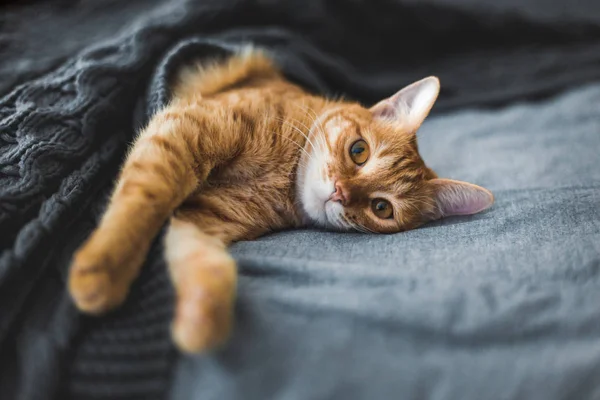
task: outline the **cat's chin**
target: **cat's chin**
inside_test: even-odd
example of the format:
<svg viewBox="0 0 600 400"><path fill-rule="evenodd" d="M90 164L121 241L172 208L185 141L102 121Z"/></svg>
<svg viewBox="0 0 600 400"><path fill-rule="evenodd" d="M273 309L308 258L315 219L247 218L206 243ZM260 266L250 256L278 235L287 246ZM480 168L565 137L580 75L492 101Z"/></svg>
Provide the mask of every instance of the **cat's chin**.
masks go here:
<svg viewBox="0 0 600 400"><path fill-rule="evenodd" d="M313 195L307 202L301 201L301 212L305 225L309 226L313 226L330 230L341 231L349 230L348 229L341 216L343 213L343 206L336 202L320 198L316 195Z"/></svg>
<svg viewBox="0 0 600 400"><path fill-rule="evenodd" d="M301 207L300 207L305 223L309 225L317 226L326 228L329 227L329 223L325 206L325 204L328 198L324 199L316 193L307 193L303 193L300 202Z"/></svg>
<svg viewBox="0 0 600 400"><path fill-rule="evenodd" d="M324 204L324 208L328 224L328 228L335 230L347 230L347 223L343 220L344 207L338 202L329 200Z"/></svg>

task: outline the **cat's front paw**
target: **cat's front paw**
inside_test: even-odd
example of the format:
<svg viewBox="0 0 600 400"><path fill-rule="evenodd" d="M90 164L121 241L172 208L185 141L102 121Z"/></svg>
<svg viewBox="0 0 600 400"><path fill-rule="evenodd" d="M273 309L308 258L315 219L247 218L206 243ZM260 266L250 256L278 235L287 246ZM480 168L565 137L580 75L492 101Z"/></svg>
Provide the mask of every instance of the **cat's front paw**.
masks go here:
<svg viewBox="0 0 600 400"><path fill-rule="evenodd" d="M123 303L127 296L131 282L137 273L142 260L137 254L130 254L124 249L102 240L101 236L96 234L75 253L69 274L69 292L77 308L82 312L95 315L107 312Z"/></svg>
<svg viewBox="0 0 600 400"><path fill-rule="evenodd" d="M172 335L175 343L180 350L189 353L198 353L217 347L222 344L229 338L233 323L233 314L236 286L236 268L234 260L224 252L217 257L213 257L196 260L200 265L187 276L185 282L177 284L177 302L174 320L172 326Z"/></svg>

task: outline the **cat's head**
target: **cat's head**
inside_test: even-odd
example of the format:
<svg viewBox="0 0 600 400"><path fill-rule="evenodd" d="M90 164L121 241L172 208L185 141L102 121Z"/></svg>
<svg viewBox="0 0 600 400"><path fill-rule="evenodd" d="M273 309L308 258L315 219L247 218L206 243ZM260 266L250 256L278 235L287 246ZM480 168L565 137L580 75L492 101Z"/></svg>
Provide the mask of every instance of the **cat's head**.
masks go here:
<svg viewBox="0 0 600 400"><path fill-rule="evenodd" d="M427 167L418 152L416 132L428 114L439 93L439 82L437 78L429 77L413 84L368 109L356 104L338 103L318 116L309 133L309 139L299 167L297 186L300 202L304 212L311 221L322 227L389 233L412 229L428 221L438 219L445 216L474 214L486 209L493 204L493 195L488 190L470 183L446 179L438 179L435 173Z"/></svg>

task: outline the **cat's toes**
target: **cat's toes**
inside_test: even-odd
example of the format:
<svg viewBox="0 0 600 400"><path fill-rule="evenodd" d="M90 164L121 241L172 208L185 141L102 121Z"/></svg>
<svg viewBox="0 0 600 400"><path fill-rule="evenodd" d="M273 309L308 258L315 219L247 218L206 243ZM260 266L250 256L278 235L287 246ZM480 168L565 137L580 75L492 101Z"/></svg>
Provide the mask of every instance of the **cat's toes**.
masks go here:
<svg viewBox="0 0 600 400"><path fill-rule="evenodd" d="M71 296L77 307L80 311L90 314L102 314L120 305L125 299L127 295L127 288L114 283L109 270L96 267L83 267L75 264L71 271L69 279L69 289Z"/></svg>
<svg viewBox="0 0 600 400"><path fill-rule="evenodd" d="M128 285L121 281L115 276L114 271L101 263L94 264L78 262L77 257L71 268L69 278L69 292L75 304L80 311L90 314L102 314L120 305L126 298L128 291Z"/></svg>
<svg viewBox="0 0 600 400"><path fill-rule="evenodd" d="M174 342L181 351L189 353L199 353L220 346L229 338L233 320L233 292L229 298L221 296L212 296L201 288L197 288L193 293L188 293L180 298L177 305L175 318L172 327L172 334Z"/></svg>

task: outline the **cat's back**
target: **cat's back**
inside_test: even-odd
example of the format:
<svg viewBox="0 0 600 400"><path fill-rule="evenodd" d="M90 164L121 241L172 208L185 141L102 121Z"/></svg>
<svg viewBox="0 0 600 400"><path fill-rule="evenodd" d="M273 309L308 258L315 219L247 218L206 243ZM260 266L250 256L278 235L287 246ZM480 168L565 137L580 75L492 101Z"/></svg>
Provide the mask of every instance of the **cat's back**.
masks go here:
<svg viewBox="0 0 600 400"><path fill-rule="evenodd" d="M248 50L224 60L194 66L183 71L175 88L175 96L181 106L193 112L203 112L208 109L216 130L225 131L221 138L235 141L236 145L242 145L244 153L250 153L258 160L277 164L282 158L294 160L304 143L310 125L314 124L313 115L328 102L324 98L310 94L299 86L287 80L268 56L260 51Z"/></svg>
<svg viewBox="0 0 600 400"><path fill-rule="evenodd" d="M305 92L302 88L286 80L270 60L261 53L249 53L236 56L224 62L195 67L184 72L176 88L175 95L179 100L195 109L208 107L216 134L215 138L222 146L233 149L233 156L225 163L215 166L200 192L188 199L184 205L220 201L224 201L228 198L240 198L261 203L260 209L267 210L276 206L279 211L273 211L273 218L264 220L273 226L282 223L281 214L293 220L297 219L293 198L295 170L304 144L308 128L313 122L307 110L314 108L322 100Z"/></svg>
<svg viewBox="0 0 600 400"><path fill-rule="evenodd" d="M175 98L192 101L205 100L218 100L230 102L234 105L238 100L252 99L256 102L268 102L273 100L284 101L289 97L299 97L307 94L301 88L287 81L269 57L262 52L254 50L247 50L226 60L216 61L197 65L183 70L175 87Z"/></svg>
<svg viewBox="0 0 600 400"><path fill-rule="evenodd" d="M307 125L312 122L306 117L327 102L324 98L310 94L297 85L287 80L268 56L260 51L248 50L228 59L194 66L183 71L175 88L175 97L183 107L190 106L194 110L198 105L208 107L215 120L224 122L231 128L238 128L244 131L253 142L263 140L263 131L278 132L288 136L286 132L291 124Z"/></svg>

